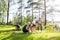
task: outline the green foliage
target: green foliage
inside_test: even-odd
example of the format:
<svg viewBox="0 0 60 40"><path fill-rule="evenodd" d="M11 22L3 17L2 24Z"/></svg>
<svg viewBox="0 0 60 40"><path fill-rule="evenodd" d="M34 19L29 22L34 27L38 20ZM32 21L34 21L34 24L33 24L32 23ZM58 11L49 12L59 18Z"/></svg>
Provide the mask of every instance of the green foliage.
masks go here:
<svg viewBox="0 0 60 40"><path fill-rule="evenodd" d="M22 20L21 26L25 25L27 20L26 19L23 15Z"/></svg>
<svg viewBox="0 0 60 40"><path fill-rule="evenodd" d="M26 18L23 15L21 20L21 16L18 16L18 18L14 17L14 20L10 23L14 25L14 24L17 24L17 23L20 24L21 26L26 24ZM21 21L22 20L22 21Z"/></svg>
<svg viewBox="0 0 60 40"><path fill-rule="evenodd" d="M4 18L6 17L7 7L7 1L5 0L1 0L0 5L0 13L1 11L0 15L0 19L2 20L0 20L1 24L4 24Z"/></svg>
<svg viewBox="0 0 60 40"><path fill-rule="evenodd" d="M27 22L32 22L32 16L28 15L27 18Z"/></svg>
<svg viewBox="0 0 60 40"><path fill-rule="evenodd" d="M48 31L50 32L46 32L49 30L44 30L41 32L37 31L36 33L26 33L26 34L21 31L13 31L14 27L10 25L0 25L0 40L60 40L60 32L55 32L57 31L53 32L55 31L52 32Z"/></svg>
<svg viewBox="0 0 60 40"><path fill-rule="evenodd" d="M32 33L28 33L26 34L21 32L13 33L13 31L7 31L9 32L6 31L4 32L0 32L0 40L60 40L60 34L55 32L56 33L49 33L51 32L47 33L42 32L40 33L34 33L36 34Z"/></svg>

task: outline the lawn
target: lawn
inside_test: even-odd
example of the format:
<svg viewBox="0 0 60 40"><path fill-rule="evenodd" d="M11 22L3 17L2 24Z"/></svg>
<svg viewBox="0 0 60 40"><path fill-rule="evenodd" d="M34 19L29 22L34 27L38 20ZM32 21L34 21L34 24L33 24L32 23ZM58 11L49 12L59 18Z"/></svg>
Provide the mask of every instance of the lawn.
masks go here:
<svg viewBox="0 0 60 40"><path fill-rule="evenodd" d="M60 32L53 31L43 30L42 32L30 33L26 33L26 34L21 31L17 31L17 32L13 30L14 28L14 27L9 25L9 27L7 26L0 26L0 40L60 40Z"/></svg>

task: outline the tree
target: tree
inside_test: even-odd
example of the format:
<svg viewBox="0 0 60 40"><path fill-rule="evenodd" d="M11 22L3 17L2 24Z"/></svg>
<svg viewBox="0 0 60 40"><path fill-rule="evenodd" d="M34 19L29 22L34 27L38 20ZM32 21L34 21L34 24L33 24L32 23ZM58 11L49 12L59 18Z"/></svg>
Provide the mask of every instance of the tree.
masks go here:
<svg viewBox="0 0 60 40"><path fill-rule="evenodd" d="M36 13L36 12L34 12L34 9L35 10L39 10L39 12L38 11L37 13L39 13L39 16L40 16L40 0L37 1L39 2L35 2L32 0L28 0L27 4L28 2L28 6L25 8L33 8L31 9L32 11L32 22L34 18L34 14L35 13Z"/></svg>
<svg viewBox="0 0 60 40"><path fill-rule="evenodd" d="M30 10L27 10L26 12L27 18L26 16L27 22L32 22L32 16L30 14Z"/></svg>
<svg viewBox="0 0 60 40"><path fill-rule="evenodd" d="M45 21L44 25L46 25L46 0L44 0L44 4L45 12L44 10L45 16Z"/></svg>
<svg viewBox="0 0 60 40"><path fill-rule="evenodd" d="M7 26L8 24L9 16L9 12L10 0L8 0L8 4L7 13Z"/></svg>
<svg viewBox="0 0 60 40"><path fill-rule="evenodd" d="M8 1L4 0L1 0L0 5L0 10L1 14L0 12L1 17L0 18L2 18L2 24L6 15L7 7L7 3L6 2Z"/></svg>
<svg viewBox="0 0 60 40"><path fill-rule="evenodd" d="M32 9L32 21L33 21L33 3L32 5L33 1L34 0L28 0L27 3L28 3L28 7L31 8L32 8L31 11ZM29 7L29 6L30 6L31 7Z"/></svg>
<svg viewBox="0 0 60 40"><path fill-rule="evenodd" d="M21 19L20 24L22 24L22 15L23 11L22 13L23 4L23 0L19 0L18 3L20 5L18 9L19 14L20 18L21 16L20 21Z"/></svg>

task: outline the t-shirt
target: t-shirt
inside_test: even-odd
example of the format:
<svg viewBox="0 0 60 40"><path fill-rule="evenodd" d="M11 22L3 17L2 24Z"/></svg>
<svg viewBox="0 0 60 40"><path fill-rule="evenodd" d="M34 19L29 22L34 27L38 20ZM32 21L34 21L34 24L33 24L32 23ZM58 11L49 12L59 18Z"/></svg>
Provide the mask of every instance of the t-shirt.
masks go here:
<svg viewBox="0 0 60 40"><path fill-rule="evenodd" d="M37 21L32 21L32 24L35 24L36 22Z"/></svg>
<svg viewBox="0 0 60 40"><path fill-rule="evenodd" d="M18 28L20 28L20 25L16 24L15 26Z"/></svg>

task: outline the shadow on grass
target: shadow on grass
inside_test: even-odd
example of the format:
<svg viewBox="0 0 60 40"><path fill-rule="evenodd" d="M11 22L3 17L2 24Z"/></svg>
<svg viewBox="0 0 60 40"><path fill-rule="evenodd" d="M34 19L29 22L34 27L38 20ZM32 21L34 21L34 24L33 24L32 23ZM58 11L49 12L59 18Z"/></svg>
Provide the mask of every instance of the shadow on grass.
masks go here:
<svg viewBox="0 0 60 40"><path fill-rule="evenodd" d="M56 37L46 38L40 37L35 40L60 40L60 36Z"/></svg>
<svg viewBox="0 0 60 40"><path fill-rule="evenodd" d="M60 37L50 37L52 38L48 38L47 40L60 40Z"/></svg>
<svg viewBox="0 0 60 40"><path fill-rule="evenodd" d="M47 39L48 38L43 38L43 36L40 37L40 34L39 37L35 36L35 34L32 35L31 33L25 33L27 34L20 32L18 33L13 33L9 36L2 39L3 40L60 40L60 36L56 37L52 37ZM9 32L9 33L13 31L18 31L14 29L12 30L0 30L0 32L3 32L1 33L5 32ZM19 31L20 31L20 30L19 29Z"/></svg>
<svg viewBox="0 0 60 40"><path fill-rule="evenodd" d="M5 27L3 28L8 27L13 27L13 25L0 25L0 27Z"/></svg>
<svg viewBox="0 0 60 40"><path fill-rule="evenodd" d="M21 33L17 34L13 34L8 37L7 37L1 40L47 40L45 38L39 37L35 38L37 37L31 35L31 33L23 34L25 33Z"/></svg>
<svg viewBox="0 0 60 40"><path fill-rule="evenodd" d="M16 31L22 31L20 30L13 29L11 30L0 30L0 32L5 32Z"/></svg>
<svg viewBox="0 0 60 40"><path fill-rule="evenodd" d="M2 39L3 40L60 40L60 36L56 37L46 38L42 38L44 37L39 35L39 37L35 36L35 34L28 33L24 33L20 32L18 33L13 33L9 36Z"/></svg>
<svg viewBox="0 0 60 40"><path fill-rule="evenodd" d="M27 34L29 33L25 34L26 33L20 33L14 34L12 33L11 35L7 37L2 39L3 40L28 40L28 38L31 34L32 33Z"/></svg>

